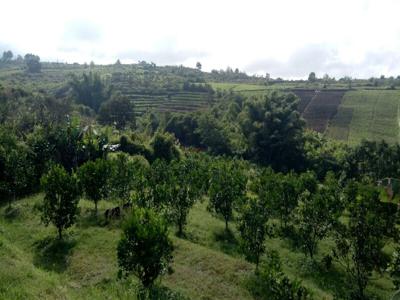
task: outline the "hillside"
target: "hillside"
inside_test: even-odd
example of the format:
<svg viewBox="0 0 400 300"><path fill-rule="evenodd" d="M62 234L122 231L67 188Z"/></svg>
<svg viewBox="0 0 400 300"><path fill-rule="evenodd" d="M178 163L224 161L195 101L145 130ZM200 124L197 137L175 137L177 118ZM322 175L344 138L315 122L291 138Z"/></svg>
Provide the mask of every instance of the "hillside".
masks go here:
<svg viewBox="0 0 400 300"><path fill-rule="evenodd" d="M342 141L354 145L358 143L363 139L379 141L382 139L391 144L399 142L400 129L399 122L399 118L400 92L396 90L373 90L369 89L345 90L321 90L295 89L291 91L297 95L300 99L299 106L299 110L305 120L308 127L321 133L325 134L330 138Z"/></svg>
<svg viewBox="0 0 400 300"><path fill-rule="evenodd" d="M383 139L389 143L398 143L400 132L399 115L400 95L400 91L387 91L362 90L358 91L352 91L345 94L337 113L331 121L326 135L335 139L346 141L351 144L359 143L362 139L379 140Z"/></svg>
<svg viewBox="0 0 400 300"><path fill-rule="evenodd" d="M33 91L49 93L58 97L66 95L71 76L89 72L99 73L105 81L112 85L114 91L120 93L130 99L135 106L135 114L139 116L146 112L188 112L207 109L213 105L221 94L227 93L240 94L246 97L259 97L276 90L295 93L300 99L298 109L307 123L307 127L322 133L326 133L328 137L354 144L363 139L379 140L384 139L390 143L397 142L399 137L398 112L399 92L384 89L386 85L371 87L369 81L354 80L352 90L348 91L346 82L338 81L332 82L325 88L322 82L311 83L304 81L272 81L267 85L262 79L241 74L236 80L234 72L231 78L225 73L209 73L189 68L169 66L165 67L160 67L144 62L131 65L91 65L52 63L43 63L41 73L35 74L29 74L25 72L23 65L12 65L0 68L0 83L12 87L22 87ZM215 92L197 87L208 82Z"/></svg>
<svg viewBox="0 0 400 300"><path fill-rule="evenodd" d="M13 204L12 215L5 206L0 208L0 287L0 298L5 300L28 299L132 299L134 292L132 283L117 280L116 246L121 234L118 222L106 225L102 216L96 221L92 215L92 203L84 200L80 202L81 213L77 223L70 229L65 242L61 243L54 239L56 233L53 227L43 227L37 212L37 206L43 196L39 194L19 201ZM163 277L162 285L171 290L191 299L254 299L251 293L246 287L246 283L255 268L243 259L239 252L237 242L237 234L235 230L229 239L224 238L224 222L211 216L206 210L206 203L197 203L190 214L186 239L176 238L171 228L171 236L175 245L173 269L174 273ZM284 270L293 278L300 278L306 286L312 290L316 299L333 299L335 291L339 293L344 284L340 266L334 266L334 272L308 268L302 253L293 249L287 242L277 239L269 239L265 242L268 248L278 250L284 262ZM385 276L371 283L370 291L385 299L392 293L390 281ZM101 213L107 208L114 205L110 202L103 201L98 205ZM333 244L328 240L322 243L321 249L326 250Z"/></svg>

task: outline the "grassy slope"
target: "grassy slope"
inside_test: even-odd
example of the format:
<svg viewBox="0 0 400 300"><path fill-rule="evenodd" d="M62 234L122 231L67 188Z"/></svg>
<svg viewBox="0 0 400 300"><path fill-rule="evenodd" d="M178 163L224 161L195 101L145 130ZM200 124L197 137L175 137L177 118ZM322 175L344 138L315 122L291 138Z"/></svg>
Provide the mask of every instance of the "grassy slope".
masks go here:
<svg viewBox="0 0 400 300"><path fill-rule="evenodd" d="M337 114L332 120L327 131L327 136L337 139L344 140L352 144L358 143L362 139L380 140L383 139L390 143L399 142L399 117L398 113L400 100L400 91L393 91L361 90L359 91L353 91L346 93Z"/></svg>
<svg viewBox="0 0 400 300"><path fill-rule="evenodd" d="M92 204L87 201L81 201L81 214L77 224L68 231L65 244L54 243L55 229L51 227L44 227L40 222L39 213L34 207L41 199L41 194L21 201L13 205L19 210L18 216L10 219L4 217L5 208L0 208L0 299L132 299L133 289L129 282L121 282L117 280L116 246L120 236L119 224L104 225L102 217L97 221L90 215ZM246 280L255 268L243 259L239 252L236 229L231 223L232 235L228 236L224 235L224 222L206 211L206 203L197 203L190 215L186 240L173 237L175 247L173 268L175 273L163 277L163 285L192 299L253 299L245 285ZM332 299L335 287L343 288L343 275L337 265L331 272L306 268L303 254L289 246L286 241L271 238L267 243L268 248L277 250L281 256L285 271L293 278L301 278L306 286L312 289L317 299ZM370 286L371 290L385 299L391 294L391 283L384 277ZM321 246L318 260L329 251L331 244L328 240ZM99 204L100 211L113 205L104 201Z"/></svg>

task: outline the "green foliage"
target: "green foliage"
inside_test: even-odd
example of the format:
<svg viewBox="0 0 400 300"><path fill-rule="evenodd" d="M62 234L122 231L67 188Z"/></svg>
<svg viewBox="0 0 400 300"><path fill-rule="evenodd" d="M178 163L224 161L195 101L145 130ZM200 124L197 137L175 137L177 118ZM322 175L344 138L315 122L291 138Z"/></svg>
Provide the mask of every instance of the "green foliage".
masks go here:
<svg viewBox="0 0 400 300"><path fill-rule="evenodd" d="M398 246L396 246L396 247L392 254L391 260L387 269L390 275L393 280L394 285L396 290L399 290L400 286L400 247Z"/></svg>
<svg viewBox="0 0 400 300"><path fill-rule="evenodd" d="M114 198L123 200L124 203L130 201L131 196L131 192L135 189L138 173L142 167L139 161L132 158L128 155L123 153L118 153L115 158L111 158L110 162L111 172L109 180L109 185L110 193Z"/></svg>
<svg viewBox="0 0 400 300"><path fill-rule="evenodd" d="M153 148L153 158L154 160L158 159L162 159L168 161L168 162L172 160L180 158L180 154L178 146L177 147L177 142L173 136L169 133L165 133L157 132L153 137L149 145Z"/></svg>
<svg viewBox="0 0 400 300"><path fill-rule="evenodd" d="M317 80L315 72L311 72L308 77L308 81L313 83L314 82Z"/></svg>
<svg viewBox="0 0 400 300"><path fill-rule="evenodd" d="M379 180L388 177L398 177L400 168L400 145L390 145L386 142L382 140L381 142L369 141L364 140L357 146L351 149L346 157L345 171L348 178L362 179L364 177L368 177L374 180Z"/></svg>
<svg viewBox="0 0 400 300"><path fill-rule="evenodd" d="M101 104L109 99L111 95L111 88L103 81L98 73L91 72L87 73L83 73L81 77L74 75L73 74L69 83L72 91L72 94L75 99L77 103L83 104L91 108L97 112Z"/></svg>
<svg viewBox="0 0 400 300"><path fill-rule="evenodd" d="M39 73L41 72L41 68L40 57L36 55L32 54L26 54L24 57L24 61L26 65L27 71L29 73Z"/></svg>
<svg viewBox="0 0 400 300"><path fill-rule="evenodd" d="M329 123L326 135L331 138L343 141L351 145L355 146L364 139L372 141L379 141L384 140L391 145L399 142L399 133L398 118L399 100L400 92L397 90L353 90L345 93L337 112Z"/></svg>
<svg viewBox="0 0 400 300"><path fill-rule="evenodd" d="M118 257L118 263L120 270L120 275L126 276L130 274L137 276L145 288L151 287L156 279L167 270L172 258L173 245L168 236L168 228L166 222L150 209L138 208L133 211L131 216L127 219L123 226L123 235L118 245L117 253Z"/></svg>
<svg viewBox="0 0 400 300"><path fill-rule="evenodd" d="M208 151L212 154L216 155L231 154L232 151L228 135L227 134L225 124L218 120L217 117L210 113L203 113L198 119L198 127L195 132L200 136L200 140L202 145L206 146Z"/></svg>
<svg viewBox="0 0 400 300"><path fill-rule="evenodd" d="M135 126L135 113L134 106L133 102L126 97L120 94L113 94L110 99L102 103L99 110L98 119L101 124L115 125L117 129L124 129L128 125Z"/></svg>
<svg viewBox="0 0 400 300"><path fill-rule="evenodd" d="M24 144L18 143L13 134L9 132L4 128L0 128L0 194L3 198L8 199L9 206L11 206L11 201L18 197L23 195L31 191L35 188L34 170L29 159L29 149Z"/></svg>
<svg viewBox="0 0 400 300"><path fill-rule="evenodd" d="M293 94L279 94L274 92L261 99L247 100L242 111L239 116L242 129L249 146L249 157L265 165L269 165L276 169L280 170L301 169L303 162L303 155L302 151L303 145L303 137L304 121L301 119L297 109L298 98Z"/></svg>
<svg viewBox="0 0 400 300"><path fill-rule="evenodd" d="M0 64L3 63L3 64L6 63L10 63L12 60L13 59L13 55L12 51L8 50L9 51L4 51L2 56L0 60Z"/></svg>
<svg viewBox="0 0 400 300"><path fill-rule="evenodd" d="M364 183L350 182L346 188L346 200L349 217L348 221L337 228L336 247L333 255L343 264L347 274L352 299L366 299L365 290L371 278L372 270L379 270L386 266L383 250L390 237L397 237L398 231L396 227L397 213L397 208L395 204L381 202L379 198L379 193L376 188Z"/></svg>
<svg viewBox="0 0 400 300"><path fill-rule="evenodd" d="M79 182L80 185L87 198L93 201L95 205L95 212L97 216L97 205L99 201L107 196L108 192L108 186L110 175L111 168L109 161L102 159L98 159L94 161L89 161L79 167L77 174L78 174Z"/></svg>
<svg viewBox="0 0 400 300"><path fill-rule="evenodd" d="M258 196L269 208L272 215L280 219L282 229L286 229L293 216L292 215L293 210L297 207L298 200L298 196L306 187L302 186L302 182L300 178L293 173L289 173L285 175L278 173L274 173L272 169L269 168L262 171L260 175L253 180L252 189ZM314 177L315 185L317 185L316 180Z"/></svg>
<svg viewBox="0 0 400 300"><path fill-rule="evenodd" d="M286 275L282 271L281 263L277 252L269 252L267 256L266 261L262 264L260 272L259 272L250 279L249 284L249 288L253 295L257 299L280 300L284 299L297 300L305 300L313 298L309 290L302 286L300 281L296 280L292 280Z"/></svg>
<svg viewBox="0 0 400 300"><path fill-rule="evenodd" d="M179 140L182 145L189 146L200 147L201 145L200 139L200 135L197 130L198 126L198 121L195 114L174 114L168 121L165 127L165 130L175 135L175 137Z"/></svg>
<svg viewBox="0 0 400 300"><path fill-rule="evenodd" d="M351 150L348 146L339 142L325 138L322 134L309 130L305 132L304 156L305 155L308 168L315 172L319 180L323 180L329 170L338 174L342 171L345 163L345 160Z"/></svg>
<svg viewBox="0 0 400 300"><path fill-rule="evenodd" d="M198 184L201 179L198 177L202 175L199 171L198 164L195 159L187 158L179 161L172 161L168 167L170 171L166 180L168 181L170 196L168 209L170 217L174 223L178 226L178 235L181 236L183 235L184 226L186 225L189 212L195 202L201 195L201 184Z"/></svg>
<svg viewBox="0 0 400 300"><path fill-rule="evenodd" d="M342 201L340 188L332 173L328 173L323 185L319 186L317 190L313 193L307 190L301 194L298 206L295 213L295 221L297 228L298 239L305 254L313 258L316 252L319 241L325 238L330 231L335 227L342 212Z"/></svg>
<svg viewBox="0 0 400 300"><path fill-rule="evenodd" d="M78 183L75 174L69 175L62 166L57 165L53 165L47 174L42 177L41 182L42 187L45 193L42 209L42 220L46 226L50 223L57 227L59 238L62 239L62 230L69 228L75 223L76 215L78 211L79 193Z"/></svg>
<svg viewBox="0 0 400 300"><path fill-rule="evenodd" d="M259 198L248 198L244 205L240 210L240 216L238 222L238 227L241 237L241 248L249 261L256 263L256 272L257 272L261 255L265 252L265 240L268 234L270 234L270 229L268 225L268 221L271 213L266 202Z"/></svg>
<svg viewBox="0 0 400 300"><path fill-rule="evenodd" d="M141 141L137 140L133 140L127 136L123 134L120 138L119 142L119 146L118 150L127 153L131 155L141 155L145 157L148 161L151 161L153 157L152 156L151 150L147 147Z"/></svg>
<svg viewBox="0 0 400 300"><path fill-rule="evenodd" d="M209 190L209 196L210 202L208 208L218 214L222 215L225 221L226 229L228 231L228 222L232 219L235 206L240 204L245 196L247 179L237 162L229 160L217 159L212 165Z"/></svg>

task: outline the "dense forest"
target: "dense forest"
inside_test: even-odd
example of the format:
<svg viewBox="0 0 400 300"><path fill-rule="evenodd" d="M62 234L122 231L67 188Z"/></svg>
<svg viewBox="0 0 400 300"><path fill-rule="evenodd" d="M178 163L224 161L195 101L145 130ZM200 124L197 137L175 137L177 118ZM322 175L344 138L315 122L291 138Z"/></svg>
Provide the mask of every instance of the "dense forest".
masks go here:
<svg viewBox="0 0 400 300"><path fill-rule="evenodd" d="M50 298L59 299L83 298L196 299L204 290L199 282L189 284L191 273L182 269L192 269L216 255L227 255L221 260L230 267L219 265L220 273L213 273L212 281L226 280L241 291L230 295L211 294L201 299L387 299L400 285L400 262L398 194L397 180L400 176L400 144L366 139L356 144L344 143L308 128L299 108L301 98L286 89L271 89L258 96L216 88L211 83L253 84L260 88L293 82L261 76L250 76L238 70L203 72L199 62L196 68L173 66L159 67L152 63L141 62L133 65L116 64L107 66L43 63L36 54L15 57L8 51L3 54L0 67L0 299ZM400 85L399 78L373 78L369 80L318 78L311 74L309 79L295 83L310 88L331 84L395 89ZM161 96L175 105L153 110L151 103ZM87 260L96 265L97 279L88 265L76 267L74 259ZM178 98L201 101L201 105L183 108ZM243 266L239 275L227 261L239 261ZM74 277L72 267L84 269L82 278ZM195 257L200 249L208 252L196 260L184 261L188 257ZM87 243L93 236L102 241L102 247ZM111 268L106 275L97 268ZM70 286L59 285L64 280L70 280ZM33 259L34 270L26 266ZM80 287L73 286L81 279L83 283ZM104 255L104 245L111 245ZM82 257L76 258L73 253L81 253Z"/></svg>

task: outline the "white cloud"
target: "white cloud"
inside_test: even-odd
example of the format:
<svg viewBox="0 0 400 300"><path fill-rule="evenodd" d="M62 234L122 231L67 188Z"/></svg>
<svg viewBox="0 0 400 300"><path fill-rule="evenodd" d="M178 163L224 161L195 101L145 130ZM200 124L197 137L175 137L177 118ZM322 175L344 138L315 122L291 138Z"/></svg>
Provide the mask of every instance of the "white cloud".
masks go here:
<svg viewBox="0 0 400 300"><path fill-rule="evenodd" d="M400 75L400 62L396 53L400 53L400 23L398 19L400 0L339 0L335 1L319 0L252 0L240 1L148 0L81 1L75 0L42 1L14 0L2 3L2 17L0 21L0 45L6 45L20 53L32 52L40 55L43 59L76 62L114 63L118 57L124 62L134 62L138 60L150 60L160 64L182 64L193 66L198 59L206 70L236 67L249 72L269 73L273 76L304 77L311 71L327 73L340 77L346 75L367 77L381 75Z"/></svg>

